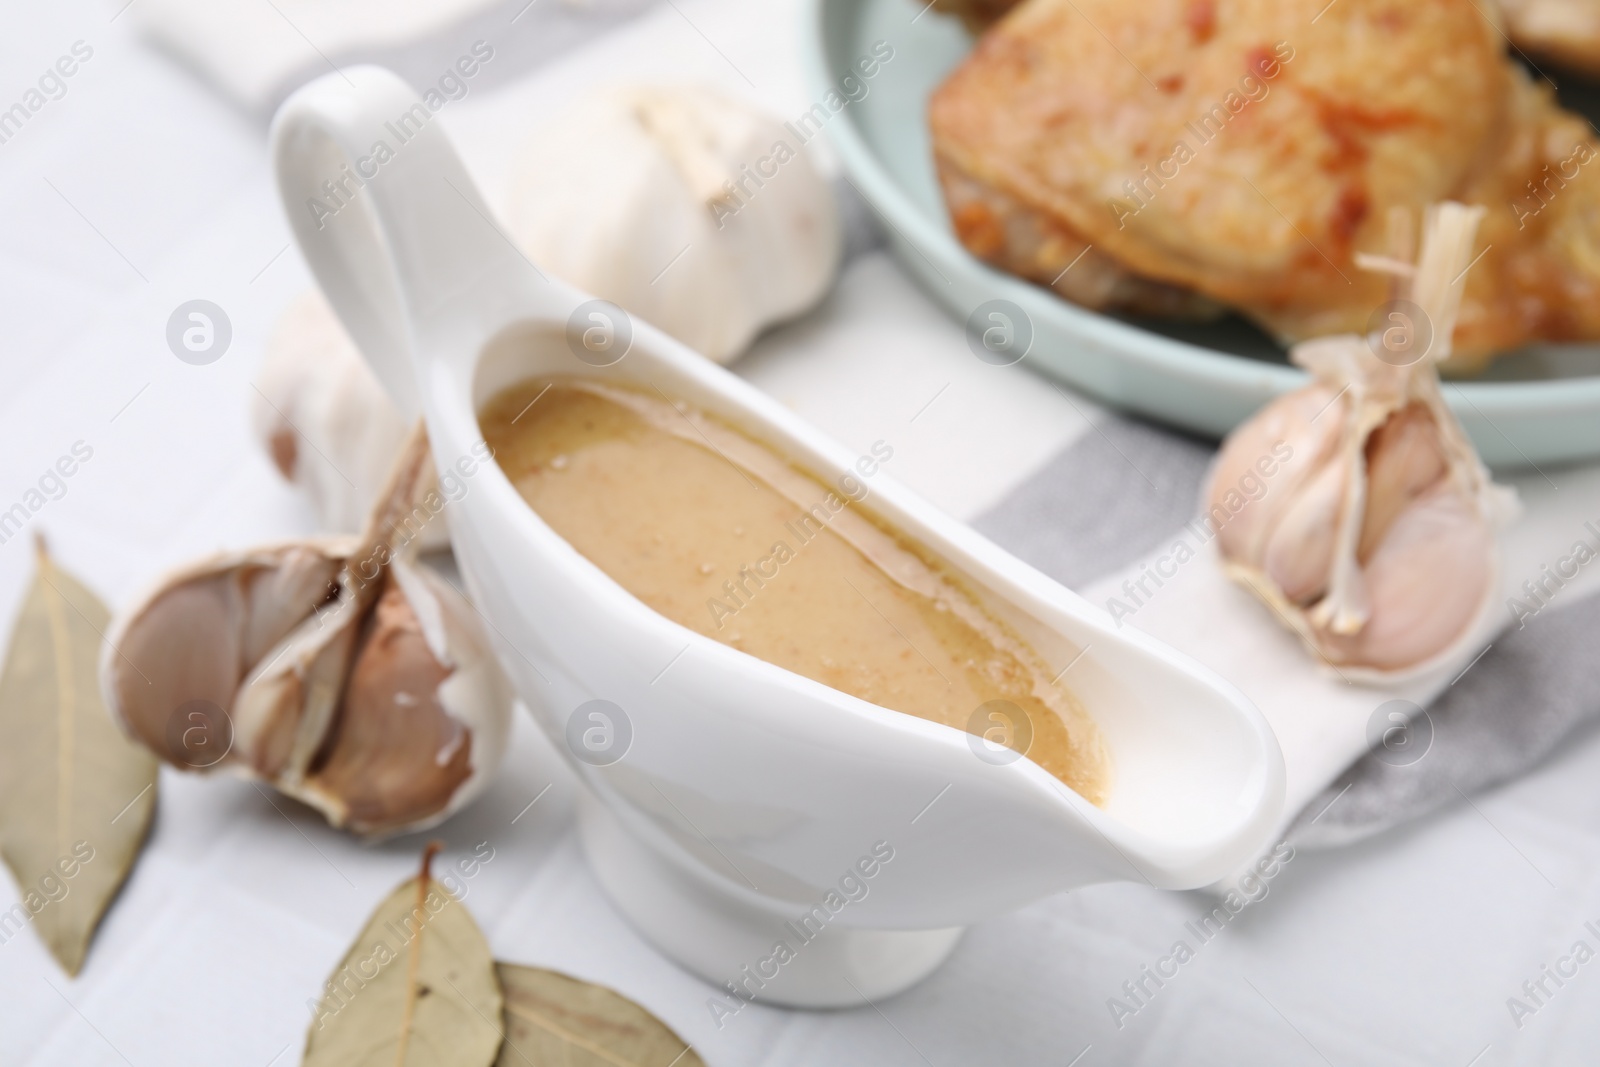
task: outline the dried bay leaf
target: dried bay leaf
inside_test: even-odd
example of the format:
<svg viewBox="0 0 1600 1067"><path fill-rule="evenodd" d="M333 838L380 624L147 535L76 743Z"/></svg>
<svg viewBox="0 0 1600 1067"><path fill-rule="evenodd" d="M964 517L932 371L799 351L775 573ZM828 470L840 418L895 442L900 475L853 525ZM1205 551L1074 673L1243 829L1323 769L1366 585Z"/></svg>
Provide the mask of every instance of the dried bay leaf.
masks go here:
<svg viewBox="0 0 1600 1067"><path fill-rule="evenodd" d="M381 903L328 981L308 1034L302 1065L312 1067L491 1067L501 1043L502 995L487 943L465 906L430 875L430 863L440 845L433 843L425 851L420 875L403 884Z"/></svg>
<svg viewBox="0 0 1600 1067"><path fill-rule="evenodd" d="M0 914L0 945L30 923L68 974L77 975L96 927L131 870L147 835L156 804L157 763L145 750L125 738L107 713L98 683L97 662L110 613L92 592L53 564L41 540L37 542L38 573L14 625L0 681L0 852L18 885L21 902Z"/></svg>
<svg viewBox="0 0 1600 1067"><path fill-rule="evenodd" d="M496 965L505 996L506 1037L496 1067L705 1067L701 1058L673 1031L645 1009L612 990L545 969L502 963Z"/></svg>

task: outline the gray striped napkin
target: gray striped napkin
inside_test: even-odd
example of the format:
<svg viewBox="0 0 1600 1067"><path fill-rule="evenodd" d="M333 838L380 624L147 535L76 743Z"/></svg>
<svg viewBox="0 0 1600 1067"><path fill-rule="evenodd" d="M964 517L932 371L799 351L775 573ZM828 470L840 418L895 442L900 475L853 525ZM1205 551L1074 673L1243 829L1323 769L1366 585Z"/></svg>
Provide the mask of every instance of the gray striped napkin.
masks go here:
<svg viewBox="0 0 1600 1067"><path fill-rule="evenodd" d="M1600 632L1600 596L1542 611L1523 628L1505 632L1472 668L1423 709L1427 715L1413 723L1416 744L1426 755L1398 761L1391 752L1372 752L1359 759L1297 816L1287 834L1297 845L1331 847L1350 843L1432 812L1465 796L1533 768L1600 711L1600 657L1592 652ZM1127 418L1108 416L975 522L976 527L1000 545L1069 587L1081 588L1166 541L1194 515L1213 447L1203 442Z"/></svg>

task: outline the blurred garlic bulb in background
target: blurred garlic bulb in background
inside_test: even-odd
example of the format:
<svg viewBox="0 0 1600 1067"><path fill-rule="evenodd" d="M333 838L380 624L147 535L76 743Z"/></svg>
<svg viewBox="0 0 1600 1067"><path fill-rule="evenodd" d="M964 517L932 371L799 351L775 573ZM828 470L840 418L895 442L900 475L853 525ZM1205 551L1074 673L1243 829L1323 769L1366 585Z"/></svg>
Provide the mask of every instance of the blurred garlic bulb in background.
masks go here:
<svg viewBox="0 0 1600 1067"><path fill-rule="evenodd" d="M233 769L261 779L318 810L334 825L373 836L424 828L448 816L483 791L498 768L508 743L513 695L475 610L448 582L413 559L419 529L443 521L421 428L400 446L401 457L363 536L318 539L224 554L178 569L114 619L102 654L101 683L108 707L127 733L168 763L185 770Z"/></svg>
<svg viewBox="0 0 1600 1067"><path fill-rule="evenodd" d="M510 231L534 264L573 285L615 303L718 362L727 362L742 352L763 327L805 311L826 293L840 260L840 237L833 194L788 128L749 105L704 88L655 86L606 90L587 99L529 140L508 197Z"/></svg>
<svg viewBox="0 0 1600 1067"><path fill-rule="evenodd" d="M298 297L283 314L269 341L252 398L251 425L279 471L289 482L307 491L323 531L342 533L360 532L410 429L368 366L321 292L313 290ZM443 523L434 523L426 529L418 550L426 552L449 547L448 534Z"/></svg>
<svg viewBox="0 0 1600 1067"><path fill-rule="evenodd" d="M1206 498L1229 574L1256 593L1325 661L1385 677L1427 669L1478 642L1498 588L1497 528L1517 510L1513 491L1495 485L1441 394L1436 365L1446 358L1483 208L1444 203L1427 209L1420 255L1412 266L1408 214L1391 218L1393 257L1361 257L1362 266L1394 274L1396 293L1373 334L1322 337L1296 345L1289 358L1314 374L1313 382L1272 402L1229 435L1218 456ZM1266 486L1253 500L1240 493L1241 484Z"/></svg>

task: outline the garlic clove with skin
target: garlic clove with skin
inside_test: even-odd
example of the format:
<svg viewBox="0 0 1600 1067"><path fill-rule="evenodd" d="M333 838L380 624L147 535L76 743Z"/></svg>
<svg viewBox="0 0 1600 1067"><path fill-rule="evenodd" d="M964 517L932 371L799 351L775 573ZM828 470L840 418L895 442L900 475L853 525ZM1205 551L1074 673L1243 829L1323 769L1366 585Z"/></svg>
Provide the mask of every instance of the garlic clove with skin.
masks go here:
<svg viewBox="0 0 1600 1067"><path fill-rule="evenodd" d="M1219 549L1227 572L1267 602L1317 656L1341 670L1386 679L1426 671L1472 649L1490 618L1499 565L1496 529L1516 511L1514 493L1494 484L1442 395L1435 365L1446 358L1482 209L1447 202L1429 209L1416 265L1406 263L1409 254L1367 261L1397 274L1397 314L1418 318L1406 336L1429 339L1420 354L1384 348L1382 335L1321 337L1295 346L1290 358L1313 373L1312 383L1276 401L1236 429L1222 447L1207 492L1214 522L1247 459L1293 440L1297 466L1235 512L1219 530Z"/></svg>
<svg viewBox="0 0 1600 1067"><path fill-rule="evenodd" d="M213 556L172 572L112 623L101 678L107 693L128 693L132 699L107 703L129 734L167 762L181 766L212 766L211 759L238 759L237 755L194 751L184 746L217 740L184 734L191 729L209 730L215 724L181 717L178 730L172 727L173 711L197 700L227 710L246 673L278 644L281 638L331 597L343 560L354 547L354 538L273 546ZM161 709L155 714L120 714L128 710ZM162 665L147 673L140 665Z"/></svg>
<svg viewBox="0 0 1600 1067"><path fill-rule="evenodd" d="M1367 505L1357 549L1357 558L1363 562L1370 559L1396 519L1414 500L1444 477L1447 467L1443 444L1427 406L1413 402L1394 414L1373 432L1366 445L1365 456L1367 467Z"/></svg>
<svg viewBox="0 0 1600 1067"><path fill-rule="evenodd" d="M281 640L267 659L257 664L243 680L234 699L231 713L235 738L255 773L279 783L297 783L303 776L342 699L362 621L360 606L349 597L337 593L326 609L303 620Z"/></svg>
<svg viewBox="0 0 1600 1067"><path fill-rule="evenodd" d="M707 88L687 86L612 87L583 101L528 141L509 194L509 231L534 263L564 280L645 319L716 362L727 362L743 352L761 329L804 311L825 295L838 265L841 243L834 195L788 127L749 105Z"/></svg>
<svg viewBox="0 0 1600 1067"><path fill-rule="evenodd" d="M1297 603L1312 603L1324 594L1331 576L1336 548L1336 526L1348 483L1348 464L1339 456L1326 462L1293 496L1269 534L1262 555L1262 567L1288 600Z"/></svg>
<svg viewBox="0 0 1600 1067"><path fill-rule="evenodd" d="M214 557L168 576L114 620L100 668L107 704L127 732L166 761L185 770L224 767L261 779L317 809L333 824L372 836L423 828L448 816L486 787L506 749L513 696L474 608L441 577L414 562L414 543L404 544L396 532L432 479L425 438L418 429L407 442L363 536L318 540Z"/></svg>
<svg viewBox="0 0 1600 1067"><path fill-rule="evenodd" d="M1226 556L1254 558L1261 552L1286 502L1292 500L1299 485L1314 475L1337 442L1341 425L1342 399L1334 389L1317 382L1272 400L1253 417L1254 433L1231 436L1220 449L1213 472L1214 493L1209 518L1216 530L1222 550ZM1247 495L1250 485L1263 484L1261 498L1251 501Z"/></svg>
<svg viewBox="0 0 1600 1067"><path fill-rule="evenodd" d="M298 794L318 808L340 812L340 820L362 827L402 827L420 810L447 814L469 802L489 783L489 776L474 772L508 744L508 718L481 714L486 709L502 706L509 696L498 667L475 627L462 624L475 616L471 607L442 577L402 560L394 562L394 577L377 602L366 639L353 664L343 706Z"/></svg>
<svg viewBox="0 0 1600 1067"><path fill-rule="evenodd" d="M1482 563L1494 553L1493 526L1468 498L1440 485L1411 501L1399 514L1363 570L1371 600L1368 623L1354 637L1335 639L1327 645L1331 661L1395 671L1422 661L1469 632L1491 593L1493 570Z"/></svg>

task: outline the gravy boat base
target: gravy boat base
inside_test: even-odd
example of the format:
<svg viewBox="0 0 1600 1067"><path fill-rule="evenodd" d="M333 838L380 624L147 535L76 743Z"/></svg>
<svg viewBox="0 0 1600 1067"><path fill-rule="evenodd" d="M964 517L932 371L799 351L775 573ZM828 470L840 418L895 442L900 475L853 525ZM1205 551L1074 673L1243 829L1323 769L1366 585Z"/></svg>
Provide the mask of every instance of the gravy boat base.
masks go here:
<svg viewBox="0 0 1600 1067"><path fill-rule="evenodd" d="M808 906L755 900L660 854L653 846L626 830L601 801L581 792L578 810L579 829L585 856L611 901L646 939L678 963L724 992L725 1010L736 1013L744 1000L808 1008L851 1007L897 994L925 978L950 955L965 927L924 930L851 929L831 920L849 905L834 913L824 898Z"/></svg>

